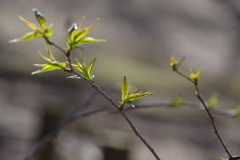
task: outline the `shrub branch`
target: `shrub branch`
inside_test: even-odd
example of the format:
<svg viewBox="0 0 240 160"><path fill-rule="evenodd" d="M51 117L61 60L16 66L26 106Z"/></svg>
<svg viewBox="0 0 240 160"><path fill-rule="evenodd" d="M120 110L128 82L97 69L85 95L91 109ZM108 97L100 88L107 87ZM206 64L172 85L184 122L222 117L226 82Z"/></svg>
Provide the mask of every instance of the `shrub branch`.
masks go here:
<svg viewBox="0 0 240 160"><path fill-rule="evenodd" d="M60 47L54 43L48 40L46 42L50 45L52 45L57 48L64 53L67 57L70 68L71 69L67 71L70 73L73 73L77 75L83 79L85 81L94 89L98 92L114 106L121 114L130 126L136 135L145 145L152 153L157 160L160 160L159 156L157 154L150 144L145 140L141 134L137 129L130 119L121 107L120 105L119 105L112 99L97 85L93 82L89 80L86 78L72 67L70 55L70 51L68 51L68 52L64 50Z"/></svg>
<svg viewBox="0 0 240 160"><path fill-rule="evenodd" d="M214 130L214 132L218 138L222 146L228 155L229 156L229 160L234 160L239 159L239 156L232 156L232 155L221 137L214 120L214 118L207 106L202 97L200 91L198 87L198 81L194 81L194 80L185 75L181 72L178 70L180 66L180 65L185 58L183 58L177 65L173 66L172 65L173 71L174 71L178 74L192 83L193 83L194 86L196 91L196 95L199 101L201 102L205 109L208 115L208 117L209 117Z"/></svg>

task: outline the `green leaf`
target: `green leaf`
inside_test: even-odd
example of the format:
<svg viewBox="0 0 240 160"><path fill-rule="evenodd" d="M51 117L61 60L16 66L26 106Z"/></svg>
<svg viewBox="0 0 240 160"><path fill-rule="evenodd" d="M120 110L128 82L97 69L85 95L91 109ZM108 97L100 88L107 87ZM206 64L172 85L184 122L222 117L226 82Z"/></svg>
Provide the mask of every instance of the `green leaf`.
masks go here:
<svg viewBox="0 0 240 160"><path fill-rule="evenodd" d="M127 97L129 90L128 86L128 82L126 77L125 75L123 79L122 90L122 102L124 102Z"/></svg>
<svg viewBox="0 0 240 160"><path fill-rule="evenodd" d="M218 94L217 93L213 93L210 97L207 102L207 106L210 108L217 106L219 102L218 98Z"/></svg>
<svg viewBox="0 0 240 160"><path fill-rule="evenodd" d="M183 98L180 96L176 97L174 100L173 98L172 105L174 107L178 107L182 105L183 105Z"/></svg>
<svg viewBox="0 0 240 160"><path fill-rule="evenodd" d="M46 57L42 54L41 53L39 50L38 52L42 58L49 62L50 62L54 61Z"/></svg>
<svg viewBox="0 0 240 160"><path fill-rule="evenodd" d="M28 40L33 39L38 37L42 37L42 34L41 34L37 32L30 32L25 35L23 37L11 40L8 42L12 43L24 40Z"/></svg>
<svg viewBox="0 0 240 160"><path fill-rule="evenodd" d="M32 75L35 74L41 73L49 71L57 70L61 69L61 70L65 71L66 65L66 63L64 62L57 62L55 61L49 64L35 64L35 66L41 67L43 68L34 72L32 72Z"/></svg>
<svg viewBox="0 0 240 160"><path fill-rule="evenodd" d="M71 35L71 41L70 42L72 43L69 43L73 45L76 41L77 37L81 34L82 30L83 29L80 29L73 31Z"/></svg>
<svg viewBox="0 0 240 160"><path fill-rule="evenodd" d="M92 82L93 75L92 74L92 70L95 62L97 58L97 55L91 62L89 65L88 69L87 70L88 76Z"/></svg>
<svg viewBox="0 0 240 160"><path fill-rule="evenodd" d="M39 31L41 29L38 27L34 24L28 21L22 17L20 16L18 16L20 19L21 20L25 23L32 29L35 31Z"/></svg>
<svg viewBox="0 0 240 160"><path fill-rule="evenodd" d="M56 61L56 60L53 55L49 47L50 46L46 46L46 49L49 55L51 62Z"/></svg>
<svg viewBox="0 0 240 160"><path fill-rule="evenodd" d="M190 78L195 82L197 82L200 78L201 74L201 70L196 73L193 72L191 68L190 70Z"/></svg>
<svg viewBox="0 0 240 160"><path fill-rule="evenodd" d="M31 10L34 12L34 13L37 20L42 28L43 29L44 29L48 26L47 25L46 21L43 15L35 8Z"/></svg>
<svg viewBox="0 0 240 160"><path fill-rule="evenodd" d="M97 22L99 19L97 19L92 25L87 28L83 29L83 30L80 35L76 38L76 42L77 42L88 34Z"/></svg>
<svg viewBox="0 0 240 160"><path fill-rule="evenodd" d="M171 63L169 64L173 67L176 67L177 66L179 62L175 59L174 55L172 55L170 59Z"/></svg>
<svg viewBox="0 0 240 160"><path fill-rule="evenodd" d="M51 36L53 34L53 30L52 30L48 28L47 30L46 28L45 35L47 36Z"/></svg>
<svg viewBox="0 0 240 160"><path fill-rule="evenodd" d="M75 46L88 43L97 42L104 42L107 40L101 39L95 39L91 37L87 37L80 39L80 40L75 42L74 44Z"/></svg>
<svg viewBox="0 0 240 160"><path fill-rule="evenodd" d="M66 63L64 62L59 62L55 61L50 64L53 66L59 67L58 68L63 70L64 71L65 71L66 65Z"/></svg>
<svg viewBox="0 0 240 160"><path fill-rule="evenodd" d="M72 64L72 68L73 67L79 71L82 72L82 68L78 65L74 64Z"/></svg>
<svg viewBox="0 0 240 160"><path fill-rule="evenodd" d="M72 66L82 73L84 73L84 70L82 65L78 60L76 57L74 60L77 65L73 64L72 65Z"/></svg>
<svg viewBox="0 0 240 160"><path fill-rule="evenodd" d="M142 98L146 96L148 96L152 94L152 92L147 92L143 93L139 92L141 93L134 93L129 95L125 100L126 103L130 101L131 101Z"/></svg>

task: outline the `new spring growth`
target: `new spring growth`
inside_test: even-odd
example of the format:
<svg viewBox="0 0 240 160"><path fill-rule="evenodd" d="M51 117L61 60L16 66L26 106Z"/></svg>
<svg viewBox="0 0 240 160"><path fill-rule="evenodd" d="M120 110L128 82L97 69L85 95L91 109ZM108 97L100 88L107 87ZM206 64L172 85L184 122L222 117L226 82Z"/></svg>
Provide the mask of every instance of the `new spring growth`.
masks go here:
<svg viewBox="0 0 240 160"><path fill-rule="evenodd" d="M190 71L190 76L189 74L190 78L195 82L199 82L198 81L200 78L201 74L201 70L196 73L193 72L191 68Z"/></svg>
<svg viewBox="0 0 240 160"><path fill-rule="evenodd" d="M178 64L179 63L178 60L175 59L174 55L172 55L170 59L170 63L171 61L170 65L174 68L176 68L176 67Z"/></svg>
<svg viewBox="0 0 240 160"><path fill-rule="evenodd" d="M46 49L49 55L49 58L44 56L39 50L38 52L42 58L46 60L49 63L41 64L34 64L35 66L42 67L42 68L36 71L32 72L32 75L35 74L51 71L58 70L66 71L66 63L64 62L58 62L54 57L49 47L47 45Z"/></svg>
<svg viewBox="0 0 240 160"><path fill-rule="evenodd" d="M152 94L152 92L143 92L135 93L133 92L137 90L135 90L131 93L129 95L129 89L128 82L126 77L125 75L123 79L122 90L122 100L120 103L119 101L121 109L123 109L124 104L128 103L128 104L132 105L133 109L134 108L136 107L134 106L132 101L142 98L146 96L148 96Z"/></svg>
<svg viewBox="0 0 240 160"><path fill-rule="evenodd" d="M172 105L171 103L172 107L176 108L181 106L185 103L183 103L183 99L182 96L179 96L177 97L172 100Z"/></svg>
<svg viewBox="0 0 240 160"><path fill-rule="evenodd" d="M43 37L47 40L49 40L49 35L50 37L53 33L53 31L51 29L53 25L54 24L50 24L48 27L46 21L42 14L36 9L32 9L38 22L40 26L40 27L35 24L28 21L22 17L20 16L18 16L21 21L22 21L34 31L26 34L20 38L18 38L8 41L12 43L24 40L28 40L33 39L39 37Z"/></svg>
<svg viewBox="0 0 240 160"><path fill-rule="evenodd" d="M86 18L84 17L83 17L81 22L78 28L75 22L68 31L67 46L66 50L69 51L71 51L73 48L84 49L78 46L80 45L93 42L103 42L106 40L100 39L95 39L91 37L85 37L92 29L95 25L99 19L96 19L94 23L88 27L86 28L81 28L82 26L83 20Z"/></svg>

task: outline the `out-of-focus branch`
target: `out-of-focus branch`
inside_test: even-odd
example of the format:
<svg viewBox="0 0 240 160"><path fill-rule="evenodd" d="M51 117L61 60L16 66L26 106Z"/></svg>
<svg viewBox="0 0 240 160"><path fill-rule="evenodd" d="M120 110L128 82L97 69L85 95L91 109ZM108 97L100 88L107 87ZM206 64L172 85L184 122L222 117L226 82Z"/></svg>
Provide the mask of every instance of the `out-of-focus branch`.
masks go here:
<svg viewBox="0 0 240 160"><path fill-rule="evenodd" d="M56 137L57 137L60 132L67 126L69 125L76 120L75 116L76 117L87 107L91 105L94 101L94 100L98 94L97 92L93 92L88 98L88 99L79 106L73 111L72 111L70 115L66 118L57 126L45 136L40 140L34 148L29 151L27 155L24 159L24 160L28 160L37 154L41 149L44 146L50 141Z"/></svg>

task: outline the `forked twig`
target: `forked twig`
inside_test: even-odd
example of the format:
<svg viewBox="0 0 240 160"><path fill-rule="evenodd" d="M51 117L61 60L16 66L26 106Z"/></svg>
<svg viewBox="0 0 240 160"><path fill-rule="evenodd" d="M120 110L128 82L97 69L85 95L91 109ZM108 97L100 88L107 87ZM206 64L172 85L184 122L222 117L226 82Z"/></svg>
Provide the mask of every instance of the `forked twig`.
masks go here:
<svg viewBox="0 0 240 160"><path fill-rule="evenodd" d="M64 53L67 57L69 63L70 69L68 71L69 73L73 73L80 77L90 85L94 89L109 101L121 114L130 126L136 135L146 146L152 153L157 160L160 160L159 156L157 154L153 148L151 146L143 137L132 122L129 118L124 111L125 110L121 110L121 107L112 99L99 87L93 82L84 77L84 76L72 67L70 57L70 51L67 52L59 47L59 46L52 42L48 40L46 41L49 45L53 45L54 46Z"/></svg>
<svg viewBox="0 0 240 160"><path fill-rule="evenodd" d="M218 138L221 144L225 150L229 157L229 160L231 160L236 159L232 155L223 141L223 139L222 139L215 123L214 118L207 106L202 97L200 91L198 87L198 82L196 81L194 81L190 78L179 71L178 68L179 68L181 63L180 63L176 66L173 66L173 70L181 76L183 77L192 83L193 83L196 90L196 95L197 97L204 107L209 117L214 130L214 132ZM181 62L183 61L179 61Z"/></svg>

